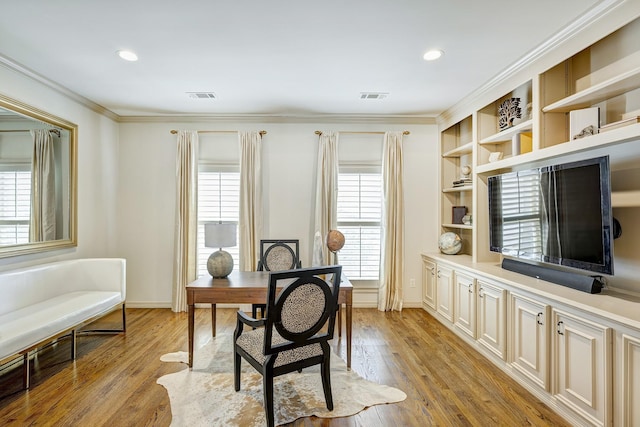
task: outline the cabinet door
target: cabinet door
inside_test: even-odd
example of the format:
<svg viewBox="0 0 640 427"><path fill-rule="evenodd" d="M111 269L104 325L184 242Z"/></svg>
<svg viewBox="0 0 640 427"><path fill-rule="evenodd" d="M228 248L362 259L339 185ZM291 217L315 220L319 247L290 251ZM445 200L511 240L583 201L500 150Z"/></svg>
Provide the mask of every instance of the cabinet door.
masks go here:
<svg viewBox="0 0 640 427"><path fill-rule="evenodd" d="M640 338L631 336L624 334L622 337L622 364L621 371L617 373L617 378L621 387L620 396L623 396L622 402L618 402L622 405L621 425L628 426L640 426Z"/></svg>
<svg viewBox="0 0 640 427"><path fill-rule="evenodd" d="M475 282L474 278L465 274L455 271L455 318L454 325L465 334L475 339L476 335L476 305Z"/></svg>
<svg viewBox="0 0 640 427"><path fill-rule="evenodd" d="M435 310L436 308L436 263L429 260L423 259L423 272L422 276L423 282L423 304Z"/></svg>
<svg viewBox="0 0 640 427"><path fill-rule="evenodd" d="M484 281L478 280L478 342L484 346L499 357L504 360L506 351L505 341L506 331L505 333L506 290Z"/></svg>
<svg viewBox="0 0 640 427"><path fill-rule="evenodd" d="M445 319L452 323L454 319L453 315L454 311L454 297L453 276L453 272L450 268L438 265L437 270L437 281L436 294L437 312Z"/></svg>
<svg viewBox="0 0 640 427"><path fill-rule="evenodd" d="M510 363L514 368L533 382L545 390L549 390L548 372L549 363L548 342L549 319L550 307L545 304L517 294L511 293L511 318Z"/></svg>
<svg viewBox="0 0 640 427"><path fill-rule="evenodd" d="M594 425L611 425L611 346L611 329L572 314L554 309L553 315L554 325L554 388L553 392L557 400Z"/></svg>

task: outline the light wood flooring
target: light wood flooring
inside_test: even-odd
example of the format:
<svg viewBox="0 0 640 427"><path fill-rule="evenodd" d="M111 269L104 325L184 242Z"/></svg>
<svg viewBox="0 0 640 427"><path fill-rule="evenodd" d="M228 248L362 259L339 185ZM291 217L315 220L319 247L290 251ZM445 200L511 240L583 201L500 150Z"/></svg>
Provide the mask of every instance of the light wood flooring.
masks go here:
<svg viewBox="0 0 640 427"><path fill-rule="evenodd" d="M401 403L371 407L352 417L328 419L306 418L297 420L293 426L486 426L565 426L567 422L421 309L406 309L401 312L380 312L374 309L354 309L353 332L353 369L367 379L399 388L409 396ZM127 309L127 335L91 335L78 338L76 362L69 359L69 341L65 340L41 352L33 362L32 387L27 391L21 391L21 365L0 370L0 426L168 426L172 420L168 394L156 381L160 376L186 368L184 364L160 362L159 357L166 353L187 349L187 318L185 313L176 314L167 309ZM196 347L210 338L210 310L198 308L196 320ZM218 309L218 334L231 334L235 326L235 309ZM117 327L121 313L115 312L98 322L100 327ZM345 334L332 342L335 351L346 359Z"/></svg>

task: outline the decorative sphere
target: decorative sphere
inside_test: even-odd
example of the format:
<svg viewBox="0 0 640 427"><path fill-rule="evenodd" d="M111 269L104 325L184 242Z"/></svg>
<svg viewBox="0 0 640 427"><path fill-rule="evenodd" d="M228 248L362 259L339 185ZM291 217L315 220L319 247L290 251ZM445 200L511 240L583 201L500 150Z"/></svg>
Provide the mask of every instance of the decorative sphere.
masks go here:
<svg viewBox="0 0 640 427"><path fill-rule="evenodd" d="M227 252L222 250L218 250L210 255L207 262L207 269L210 275L215 278L223 278L227 276L232 272L234 263L231 255Z"/></svg>
<svg viewBox="0 0 640 427"><path fill-rule="evenodd" d="M451 232L444 232L440 237L438 242L440 251L445 254L452 255L458 254L462 248L462 240L458 234Z"/></svg>
<svg viewBox="0 0 640 427"><path fill-rule="evenodd" d="M327 235L326 243L328 248L332 252L336 252L343 248L345 243L345 239L344 234L337 230L330 230Z"/></svg>
<svg viewBox="0 0 640 427"><path fill-rule="evenodd" d="M468 176L471 172L471 167L468 165L464 165L461 167L461 171L464 176Z"/></svg>

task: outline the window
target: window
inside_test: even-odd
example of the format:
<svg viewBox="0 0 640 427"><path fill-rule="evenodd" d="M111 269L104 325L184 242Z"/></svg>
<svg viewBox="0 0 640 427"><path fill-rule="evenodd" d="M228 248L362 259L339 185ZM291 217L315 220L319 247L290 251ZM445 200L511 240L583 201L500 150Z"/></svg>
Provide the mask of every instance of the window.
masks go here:
<svg viewBox="0 0 640 427"><path fill-rule="evenodd" d="M379 274L382 200L382 178L378 167L341 168L338 179L337 223L339 230L345 235L345 244L339 253L339 261L343 268L344 273L351 279L368 280L379 280Z"/></svg>
<svg viewBox="0 0 640 427"><path fill-rule="evenodd" d="M28 243L29 238L30 200L31 178L30 165L21 165L5 165L0 168L0 245L8 245Z"/></svg>
<svg viewBox="0 0 640 427"><path fill-rule="evenodd" d="M197 276L207 275L207 260L211 253L218 249L212 248L205 248L204 243L204 223L218 221L239 224L239 203L240 177L237 166L201 165L199 169L198 180L198 199ZM223 249L232 255L234 262L234 270L239 267L239 246Z"/></svg>

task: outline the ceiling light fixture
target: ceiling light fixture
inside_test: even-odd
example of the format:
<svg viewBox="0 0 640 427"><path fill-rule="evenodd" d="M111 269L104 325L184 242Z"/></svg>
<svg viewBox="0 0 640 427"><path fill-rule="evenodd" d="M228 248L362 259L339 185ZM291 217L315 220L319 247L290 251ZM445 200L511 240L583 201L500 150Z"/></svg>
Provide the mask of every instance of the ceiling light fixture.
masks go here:
<svg viewBox="0 0 640 427"><path fill-rule="evenodd" d="M434 49L426 52L423 57L425 61L430 61L435 60L441 57L444 53L442 50Z"/></svg>
<svg viewBox="0 0 640 427"><path fill-rule="evenodd" d="M136 61L139 59L138 58L137 54L132 51L126 50L120 50L116 52L119 56L119 57L127 61Z"/></svg>

